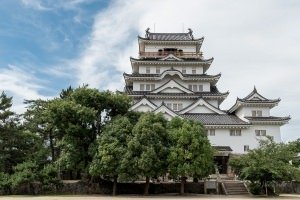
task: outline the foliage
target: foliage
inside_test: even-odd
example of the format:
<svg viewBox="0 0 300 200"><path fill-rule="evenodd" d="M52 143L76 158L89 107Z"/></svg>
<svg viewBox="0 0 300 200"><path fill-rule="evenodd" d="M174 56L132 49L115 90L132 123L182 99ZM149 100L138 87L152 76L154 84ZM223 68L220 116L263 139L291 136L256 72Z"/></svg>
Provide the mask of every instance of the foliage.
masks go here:
<svg viewBox="0 0 300 200"><path fill-rule="evenodd" d="M58 186L62 184L61 180L58 175L58 167L54 164L47 164L49 165L45 165L44 168L39 171L39 179L43 185L54 185Z"/></svg>
<svg viewBox="0 0 300 200"><path fill-rule="evenodd" d="M174 177L179 176L190 176L198 178L202 178L206 176L211 172L213 161L213 150L210 145L208 138L205 134L203 126L195 122L178 118L173 118L170 123L169 131L171 139L171 143L170 154L168 158L169 164L170 172Z"/></svg>
<svg viewBox="0 0 300 200"><path fill-rule="evenodd" d="M195 122L183 119L178 118L176 117L171 120L169 124L169 134L171 139L171 143L170 152L168 159L169 169L170 175L176 178L180 175L182 184L181 193L185 192L184 191L183 184L186 177L191 176L195 178L201 178L207 176L211 172L213 164L213 154L214 152L204 131L203 126Z"/></svg>
<svg viewBox="0 0 300 200"><path fill-rule="evenodd" d="M11 184L10 175L6 173L0 172L0 190L8 191L10 188Z"/></svg>
<svg viewBox="0 0 300 200"><path fill-rule="evenodd" d="M107 177L114 178L114 185L113 194L116 195L116 185L117 179L119 175L124 174L131 169L126 169L122 164L124 156L128 150L127 143L128 140L131 136L133 126L132 125L127 117L118 117L105 126L105 128L100 137L98 141L98 145L97 152L94 157L92 164L91 162L90 171L91 175L96 176L102 176Z"/></svg>
<svg viewBox="0 0 300 200"><path fill-rule="evenodd" d="M149 182L149 178L153 177L157 177L166 173L167 171L167 164L166 159L167 159L169 143L168 136L166 129L167 124L166 120L161 113L157 115L153 113L145 113L140 117L138 121L135 125L132 132L133 136L128 143L128 151L125 155L124 161L122 164L127 168L132 167L131 173L134 174L139 175L146 178L146 184L145 193L148 193Z"/></svg>
<svg viewBox="0 0 300 200"><path fill-rule="evenodd" d="M22 184L30 184L33 182L38 180L37 171L37 167L36 163L29 161L21 163L14 167L14 171L15 173L11 175L11 177L12 187L15 188Z"/></svg>
<svg viewBox="0 0 300 200"><path fill-rule="evenodd" d="M265 140L261 140L257 149L252 150L247 154L241 156L237 158L230 160L230 164L239 176L243 179L251 181L253 183L258 183L260 186L262 191L266 191L268 185L271 186L275 182L288 181L293 180L299 177L300 172L298 168L290 164L290 161L296 158L297 153L293 149L290 144L276 143L270 137Z"/></svg>

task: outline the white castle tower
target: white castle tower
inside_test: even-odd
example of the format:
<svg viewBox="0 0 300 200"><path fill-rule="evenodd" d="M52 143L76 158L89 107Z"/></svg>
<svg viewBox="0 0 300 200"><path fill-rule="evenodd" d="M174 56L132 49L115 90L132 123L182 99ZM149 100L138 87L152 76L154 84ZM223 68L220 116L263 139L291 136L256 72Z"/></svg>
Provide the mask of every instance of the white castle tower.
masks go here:
<svg viewBox="0 0 300 200"><path fill-rule="evenodd" d="M201 51L200 51L204 38L194 38L191 28L188 33L151 33L147 28L145 37L138 37L139 49L139 58L130 58L132 69L132 74L123 73L126 85L124 90L128 95L133 97L133 103L131 110L143 112L148 112L163 113L168 120L176 116L201 122L207 130L208 137L212 145L218 150L219 154L215 158L216 162L221 166L220 173L227 173L227 164L229 155L245 153L250 149L257 147L259 138L269 135L277 142L281 142L280 130L280 126L288 122L291 117L274 117L270 115L270 109L277 105L281 99L270 100L259 94L255 88L248 96L242 99L238 98L234 106L228 110L221 110L220 105L228 95L228 92L219 92L216 85L222 74L212 75L206 74L214 58L204 59Z"/></svg>

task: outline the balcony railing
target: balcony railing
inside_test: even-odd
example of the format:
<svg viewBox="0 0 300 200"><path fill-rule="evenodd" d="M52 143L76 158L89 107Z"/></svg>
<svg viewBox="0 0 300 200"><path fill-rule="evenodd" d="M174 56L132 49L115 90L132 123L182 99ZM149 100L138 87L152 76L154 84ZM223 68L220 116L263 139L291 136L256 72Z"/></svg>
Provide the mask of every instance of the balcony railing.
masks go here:
<svg viewBox="0 0 300 200"><path fill-rule="evenodd" d="M164 57L170 54L172 54L178 57L183 58L203 58L202 56L202 52L197 53L193 52L184 52L166 51L163 51L159 52L141 52L139 53L140 57L151 58L157 58Z"/></svg>

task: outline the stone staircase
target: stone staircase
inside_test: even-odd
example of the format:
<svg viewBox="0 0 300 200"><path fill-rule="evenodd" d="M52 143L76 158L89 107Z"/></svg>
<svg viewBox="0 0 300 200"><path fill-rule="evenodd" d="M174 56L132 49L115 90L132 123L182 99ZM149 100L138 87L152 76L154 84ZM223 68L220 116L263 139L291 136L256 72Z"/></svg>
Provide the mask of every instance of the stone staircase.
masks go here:
<svg viewBox="0 0 300 200"><path fill-rule="evenodd" d="M222 182L222 186L224 191L226 195L244 195L249 194L249 193L244 183L245 182L235 180L229 181L230 180L225 180L223 181Z"/></svg>

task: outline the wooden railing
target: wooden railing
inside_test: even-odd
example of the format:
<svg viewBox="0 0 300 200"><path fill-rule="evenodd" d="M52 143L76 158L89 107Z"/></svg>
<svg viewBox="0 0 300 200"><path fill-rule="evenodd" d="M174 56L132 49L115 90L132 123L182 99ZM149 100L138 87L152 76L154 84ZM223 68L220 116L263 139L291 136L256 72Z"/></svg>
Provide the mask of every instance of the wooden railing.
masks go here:
<svg viewBox="0 0 300 200"><path fill-rule="evenodd" d="M164 57L170 54L172 54L178 57L189 58L202 58L202 52L197 53L193 52L185 52L167 51L163 51L161 52L141 52L139 53L140 57Z"/></svg>

